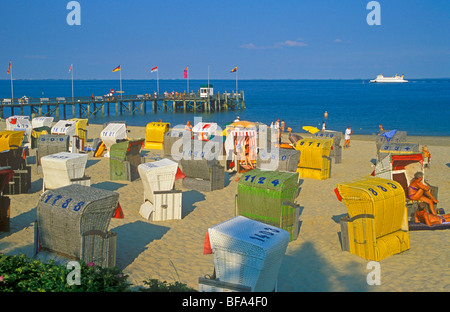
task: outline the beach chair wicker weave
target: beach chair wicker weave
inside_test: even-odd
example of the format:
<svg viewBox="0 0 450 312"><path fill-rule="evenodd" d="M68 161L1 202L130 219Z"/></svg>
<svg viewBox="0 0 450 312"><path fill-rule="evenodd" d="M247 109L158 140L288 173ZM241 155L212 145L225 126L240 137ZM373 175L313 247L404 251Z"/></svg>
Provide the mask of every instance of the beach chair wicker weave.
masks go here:
<svg viewBox="0 0 450 312"><path fill-rule="evenodd" d="M70 136L66 135L46 134L48 135L40 135L37 141L36 161L38 173L42 170L41 166L41 158L45 156L62 152L68 152L69 150Z"/></svg>
<svg viewBox="0 0 450 312"><path fill-rule="evenodd" d="M87 154L63 152L55 154L48 155L41 158L42 168L44 177L43 180L43 188L44 190L57 188L71 184L77 184L90 185L90 177L85 177L85 169L88 157Z"/></svg>
<svg viewBox="0 0 450 312"><path fill-rule="evenodd" d="M145 149L150 149L163 150L164 135L170 128L170 123L158 122L151 122L146 125L146 130L144 146Z"/></svg>
<svg viewBox="0 0 450 312"><path fill-rule="evenodd" d="M392 142L394 143L385 143L381 146L377 152L378 161L380 161L384 159L387 155L392 154L414 154L419 152L419 145L416 143L398 143Z"/></svg>
<svg viewBox="0 0 450 312"><path fill-rule="evenodd" d="M217 280L224 282L251 287L252 291L258 292L272 292L275 288L280 266L289 241L289 234L284 230L241 216L236 217L216 225L208 229L212 251L214 256L214 262Z"/></svg>
<svg viewBox="0 0 450 312"><path fill-rule="evenodd" d="M0 134L0 152L3 151L17 148L21 146L24 138L24 131L11 131L7 130L5 131L1 131Z"/></svg>
<svg viewBox="0 0 450 312"><path fill-rule="evenodd" d="M136 140L129 140L117 143L112 145L109 152L110 162L110 179L114 180L135 181L139 176L138 169L137 169L141 162L140 150L142 145L143 139L138 139Z"/></svg>
<svg viewBox="0 0 450 312"><path fill-rule="evenodd" d="M341 234L344 245L350 253L357 255L369 260L379 261L391 255L396 254L409 249L409 235L407 221L407 212L405 202L405 196L402 186L396 181L373 177L368 177L363 179L348 183L337 184L337 192L348 209L348 216L341 219Z"/></svg>
<svg viewBox="0 0 450 312"><path fill-rule="evenodd" d="M299 221L299 206L294 203L298 192L298 173L271 171L267 171L258 169L254 169L246 173L240 178L238 186L238 192L236 202L236 215L240 215L261 222L278 227L288 232L290 236L290 240L294 240L298 237Z"/></svg>
<svg viewBox="0 0 450 312"><path fill-rule="evenodd" d="M95 263L102 266L109 266L116 263L111 257L115 257L114 235L108 232L108 227L113 214L118 204L118 193L81 185L74 184L47 191L41 195L37 207L37 215L38 239L41 248L46 251L56 253L67 257Z"/></svg>
<svg viewBox="0 0 450 312"><path fill-rule="evenodd" d="M140 212L141 216L148 220L157 221L163 221L173 219L182 219L182 191L174 190L175 177L178 169L178 164L170 159L163 159L158 161L141 164L138 166L138 170L144 189L144 204L141 205Z"/></svg>
<svg viewBox="0 0 450 312"><path fill-rule="evenodd" d="M329 178L331 174L331 163L329 155L330 155L331 147L333 143L333 139L316 139L312 138L310 139L302 139L297 143L296 150L300 150L301 153L297 171L300 173L300 178L311 178L320 180L324 180Z"/></svg>
<svg viewBox="0 0 450 312"><path fill-rule="evenodd" d="M341 163L342 161L342 147L340 143L342 138L342 134L343 133L335 131L324 130L314 133L314 138L319 139L333 139L333 143L331 147L330 154L330 158L334 158L334 162L337 163Z"/></svg>
<svg viewBox="0 0 450 312"><path fill-rule="evenodd" d="M179 162L183 173L185 177L183 180L183 187L190 189L207 192L222 189L224 188L224 175L225 167L221 165L218 159L218 156L221 150L217 141L210 141L206 142L202 141L194 141L191 146L191 150L183 150L182 157ZM194 145L198 143L198 147Z"/></svg>
<svg viewBox="0 0 450 312"><path fill-rule="evenodd" d="M267 168L268 170L272 170L288 172L296 172L300 158L300 151L292 149L281 148L273 152L265 150L260 150L258 154L257 163L257 168Z"/></svg>

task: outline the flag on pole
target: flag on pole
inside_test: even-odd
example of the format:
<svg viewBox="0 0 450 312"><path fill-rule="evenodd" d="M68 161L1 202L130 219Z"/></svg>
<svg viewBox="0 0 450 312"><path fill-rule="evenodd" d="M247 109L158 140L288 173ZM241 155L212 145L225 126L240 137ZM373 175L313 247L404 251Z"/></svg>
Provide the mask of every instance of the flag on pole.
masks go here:
<svg viewBox="0 0 450 312"><path fill-rule="evenodd" d="M151 72L153 72L158 71L158 67L157 66L153 68L152 67Z"/></svg>
<svg viewBox="0 0 450 312"><path fill-rule="evenodd" d="M231 72L232 74L232 72L236 72L237 71L237 67L236 67L232 69Z"/></svg>
<svg viewBox="0 0 450 312"><path fill-rule="evenodd" d="M8 69L7 74L11 73L10 72L11 66L11 62L10 60Z"/></svg>
<svg viewBox="0 0 450 312"><path fill-rule="evenodd" d="M188 68L187 66L184 70L184 78L188 78Z"/></svg>
<svg viewBox="0 0 450 312"><path fill-rule="evenodd" d="M120 71L121 70L121 66L119 64L119 66L112 70L112 72Z"/></svg>
<svg viewBox="0 0 450 312"><path fill-rule="evenodd" d="M73 65L72 63L69 69L69 73L72 71Z"/></svg>

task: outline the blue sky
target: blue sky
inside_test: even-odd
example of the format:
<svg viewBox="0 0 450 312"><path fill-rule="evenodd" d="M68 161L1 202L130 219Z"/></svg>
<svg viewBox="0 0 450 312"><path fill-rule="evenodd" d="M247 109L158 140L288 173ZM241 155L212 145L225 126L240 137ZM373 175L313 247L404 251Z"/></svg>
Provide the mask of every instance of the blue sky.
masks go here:
<svg viewBox="0 0 450 312"><path fill-rule="evenodd" d="M208 0L173 0L159 1L147 0L119 1L79 0L81 8L81 26L69 26L65 20L70 11L66 9L67 0L0 1L0 36L2 44L0 51L0 79L10 79L6 73L9 61L13 62L14 79L71 79L67 69L74 63L74 79L116 79L119 74L111 71L120 64L122 68L122 79L156 79L156 73L150 73L151 67L158 66L160 79L183 79L183 69L188 66L191 79L206 79L209 69L210 79L234 79L231 69L237 66L239 79L335 79L372 78L381 73L386 75L403 74L408 78L433 78L450 77L450 0L378 0L381 7L381 25L369 26L366 21L368 0L279 0Z"/></svg>

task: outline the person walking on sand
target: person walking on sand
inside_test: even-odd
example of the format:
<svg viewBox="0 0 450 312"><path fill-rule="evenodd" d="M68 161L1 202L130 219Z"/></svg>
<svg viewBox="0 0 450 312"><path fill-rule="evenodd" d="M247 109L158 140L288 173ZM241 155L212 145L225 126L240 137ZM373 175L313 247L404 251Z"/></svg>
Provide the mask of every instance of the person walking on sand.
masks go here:
<svg viewBox="0 0 450 312"><path fill-rule="evenodd" d="M322 131L325 131L326 127L326 125L325 121L323 121L322 126Z"/></svg>
<svg viewBox="0 0 450 312"><path fill-rule="evenodd" d="M345 131L344 136L345 141L344 145L344 149L348 149L349 148L350 140L352 133L353 133L351 128L350 127L349 125Z"/></svg>

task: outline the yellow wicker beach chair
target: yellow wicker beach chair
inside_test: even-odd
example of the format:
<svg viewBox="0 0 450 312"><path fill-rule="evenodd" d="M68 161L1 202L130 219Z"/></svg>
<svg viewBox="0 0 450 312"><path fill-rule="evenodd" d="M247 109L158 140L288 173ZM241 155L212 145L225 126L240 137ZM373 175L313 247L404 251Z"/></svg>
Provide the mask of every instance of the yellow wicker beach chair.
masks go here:
<svg viewBox="0 0 450 312"><path fill-rule="evenodd" d="M333 139L321 139L307 138L299 141L296 146L296 150L300 150L300 158L297 169L301 178L309 178L321 180L329 179L331 170L330 152L333 143Z"/></svg>
<svg viewBox="0 0 450 312"><path fill-rule="evenodd" d="M399 253L409 249L410 245L404 191L400 184L394 181L375 177L369 177L349 183L338 184L336 191L337 196L347 207L349 214L341 219L341 236L343 249L369 260L379 261L391 255Z"/></svg>

